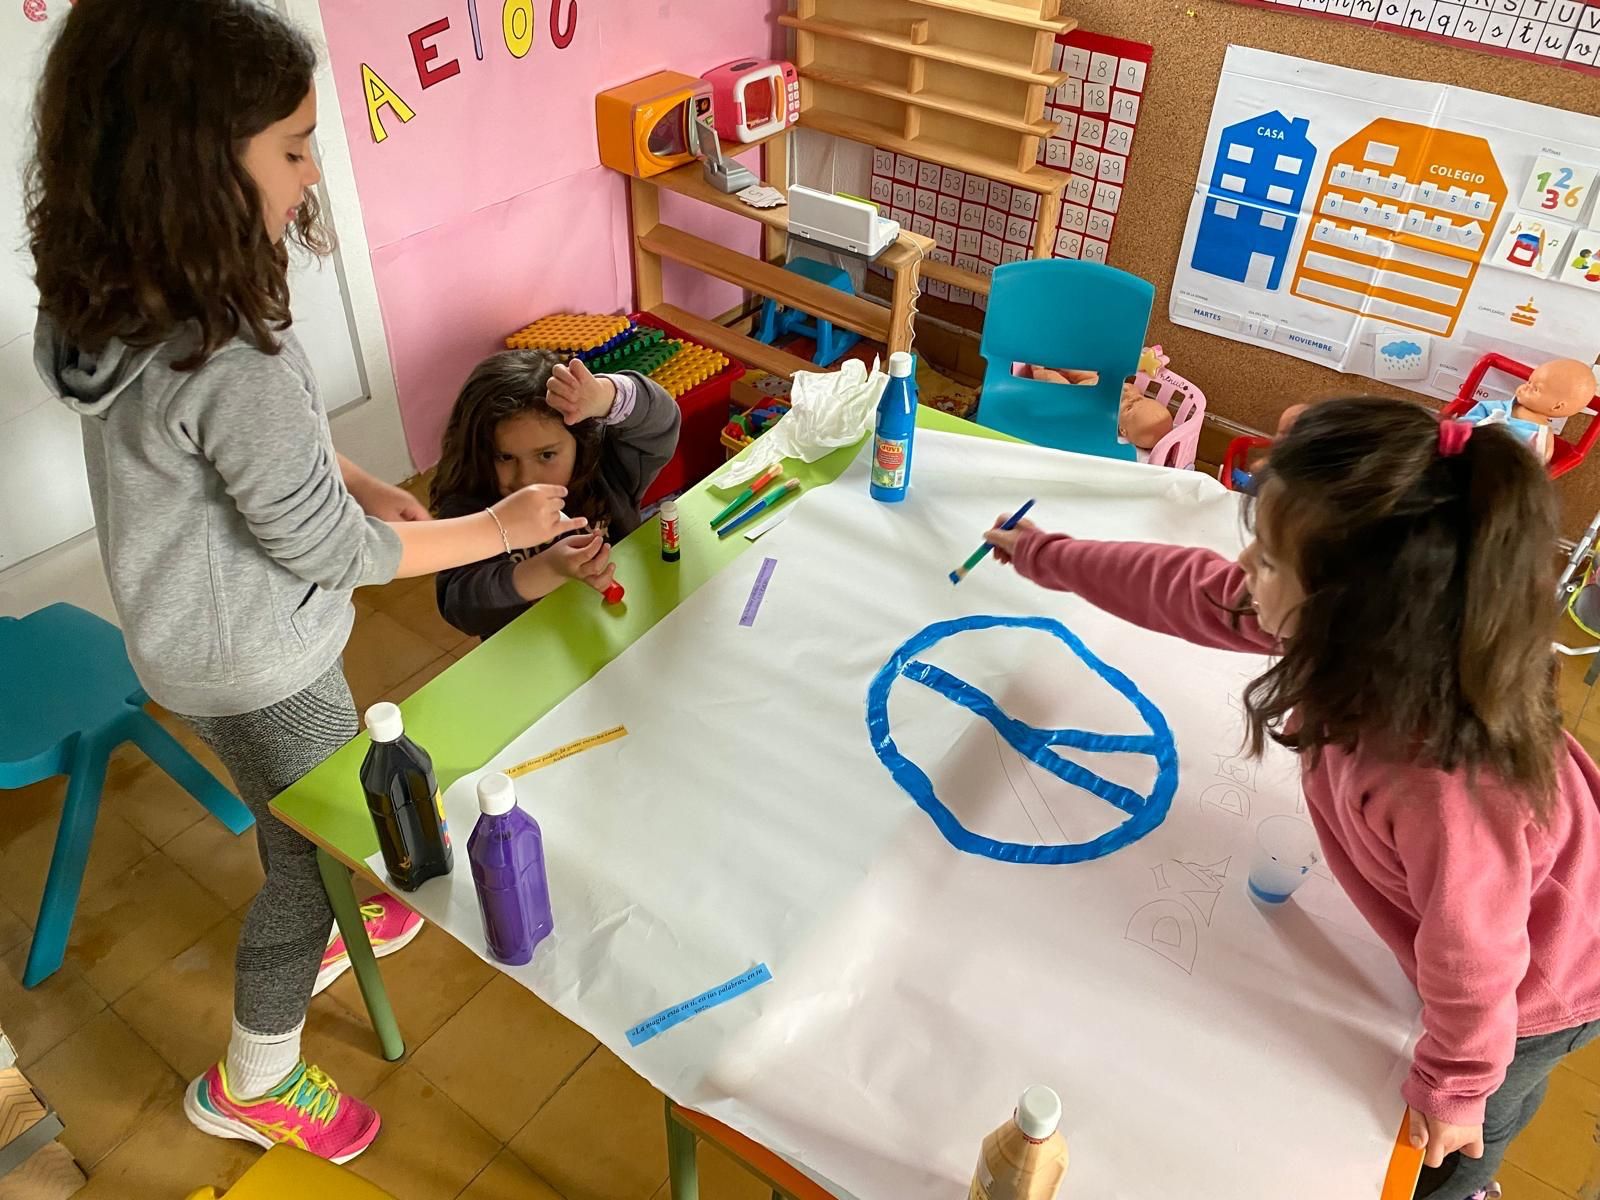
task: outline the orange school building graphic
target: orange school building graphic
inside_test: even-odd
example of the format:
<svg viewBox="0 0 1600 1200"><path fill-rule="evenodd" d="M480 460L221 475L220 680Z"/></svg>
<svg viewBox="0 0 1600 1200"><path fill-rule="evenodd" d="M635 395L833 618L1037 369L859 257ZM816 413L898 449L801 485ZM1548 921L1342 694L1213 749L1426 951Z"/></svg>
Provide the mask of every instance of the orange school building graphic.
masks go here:
<svg viewBox="0 0 1600 1200"><path fill-rule="evenodd" d="M1312 227L1302 249L1291 288L1292 294L1314 302L1446 338L1453 333L1480 265L1490 248L1490 234L1507 198L1507 188L1486 139L1385 118L1373 121L1333 151L1315 203Z"/></svg>

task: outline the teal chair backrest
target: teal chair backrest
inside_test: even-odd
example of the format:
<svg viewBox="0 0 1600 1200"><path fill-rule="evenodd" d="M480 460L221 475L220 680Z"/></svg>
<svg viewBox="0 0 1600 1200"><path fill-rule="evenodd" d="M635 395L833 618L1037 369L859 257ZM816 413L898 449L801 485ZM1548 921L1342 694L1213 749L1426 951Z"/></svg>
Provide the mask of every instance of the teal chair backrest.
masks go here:
<svg viewBox="0 0 1600 1200"><path fill-rule="evenodd" d="M1001 265L994 272L981 343L986 369L977 419L980 424L1036 444L1098 456L1134 460L1135 448L1116 441L1122 382L1136 373L1154 301L1155 287L1144 279L1102 264L1076 260L1027 260ZM1070 386L1014 377L1012 365L1020 363L1053 368L1097 371L1100 379L1093 385Z"/></svg>

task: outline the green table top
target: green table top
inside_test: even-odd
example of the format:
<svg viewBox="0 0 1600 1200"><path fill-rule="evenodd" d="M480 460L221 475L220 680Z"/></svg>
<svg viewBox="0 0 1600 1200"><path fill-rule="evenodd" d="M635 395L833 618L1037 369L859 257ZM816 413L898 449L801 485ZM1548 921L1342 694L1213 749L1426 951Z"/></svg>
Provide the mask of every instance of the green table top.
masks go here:
<svg viewBox="0 0 1600 1200"><path fill-rule="evenodd" d="M679 499L681 561L671 565L660 560L658 524L651 520L615 547L613 559L627 598L617 609L604 607L592 588L567 584L402 703L407 733L431 753L441 789L480 767L640 637L711 576L755 545L738 533L719 541L708 522L725 503L701 482ZM357 777L369 740L360 735L274 800L271 808L288 824L356 870L379 848ZM850 446L809 465L788 461L785 475L811 487L835 481L855 456ZM918 411L918 427L1003 440L1012 439L925 406Z"/></svg>

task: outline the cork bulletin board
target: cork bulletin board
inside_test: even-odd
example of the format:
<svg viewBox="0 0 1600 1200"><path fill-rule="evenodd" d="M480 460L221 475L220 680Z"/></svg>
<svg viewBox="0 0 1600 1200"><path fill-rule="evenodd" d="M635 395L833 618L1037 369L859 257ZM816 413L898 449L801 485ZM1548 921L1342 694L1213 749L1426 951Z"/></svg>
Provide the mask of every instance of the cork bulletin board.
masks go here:
<svg viewBox="0 0 1600 1200"><path fill-rule="evenodd" d="M1226 48L1234 43L1383 74L1457 85L1570 110L1587 110L1582 92L1593 85L1582 75L1559 66L1494 56L1433 41L1384 35L1356 23L1307 19L1294 10L1279 11L1223 0L1165 0L1132 6L1123 0L1071 0L1064 9L1086 29L1154 46L1151 77L1139 116L1140 153L1129 161L1124 200L1108 262L1152 281L1158 289L1148 340L1163 345L1175 369L1206 391L1209 413L1246 426L1271 431L1280 412L1290 404L1351 393L1373 393L1418 398L1400 387L1348 374L1169 323L1166 313ZM1600 460L1592 458L1559 481L1568 534L1580 532L1600 505ZM976 325L976 311L953 309L925 296L923 310Z"/></svg>

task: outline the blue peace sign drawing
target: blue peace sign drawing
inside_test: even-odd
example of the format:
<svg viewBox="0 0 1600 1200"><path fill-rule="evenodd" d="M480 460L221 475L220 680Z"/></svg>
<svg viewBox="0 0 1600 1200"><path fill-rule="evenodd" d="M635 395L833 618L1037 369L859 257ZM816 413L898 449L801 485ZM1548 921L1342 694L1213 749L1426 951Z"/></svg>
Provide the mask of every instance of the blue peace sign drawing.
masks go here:
<svg viewBox="0 0 1600 1200"><path fill-rule="evenodd" d="M870 683L867 696L867 725L874 752L896 781L929 816L946 839L959 850L1002 861L1054 865L1094 860L1140 840L1164 821L1179 780L1175 740L1163 714L1128 677L1099 659L1064 624L1050 618L978 615L931 624L899 647ZM900 751L890 731L888 708L891 689L901 677L931 689L989 723L1013 749L1059 779L1103 799L1128 816L1119 826L1087 842L1032 844L1002 841L974 833L940 800L928 775ZM1133 705L1150 732L1134 734L1107 734L1075 729L1039 729L1009 717L985 692L914 656L961 632L991 628L1035 629L1050 634ZM1108 780L1057 752L1056 748L1149 755L1159 770L1147 796Z"/></svg>

